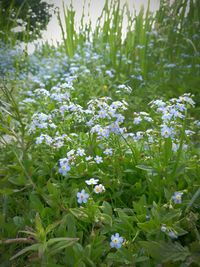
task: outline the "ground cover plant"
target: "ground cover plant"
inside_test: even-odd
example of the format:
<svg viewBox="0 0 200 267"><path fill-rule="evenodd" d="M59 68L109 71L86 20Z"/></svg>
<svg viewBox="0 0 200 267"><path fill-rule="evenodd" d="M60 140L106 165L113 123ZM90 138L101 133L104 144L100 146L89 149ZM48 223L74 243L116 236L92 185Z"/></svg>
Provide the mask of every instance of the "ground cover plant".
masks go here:
<svg viewBox="0 0 200 267"><path fill-rule="evenodd" d="M154 15L148 10L141 9L138 14L132 14L126 5L120 9L120 1L107 1L94 31L92 31L90 22L85 24L83 14L81 31L76 31L73 7L66 9L64 25L58 15L64 42L57 47L45 43L30 55L13 45L13 36L9 35L0 44L1 105L0 148L1 173L0 178L1 213L0 266L44 266L48 267L121 266L200 266L200 240L199 223L200 195L199 178L200 174L199 159L199 31L199 1L188 1L180 0L172 4L161 0L159 9ZM123 39L123 20L126 15L127 21L127 28Z"/></svg>

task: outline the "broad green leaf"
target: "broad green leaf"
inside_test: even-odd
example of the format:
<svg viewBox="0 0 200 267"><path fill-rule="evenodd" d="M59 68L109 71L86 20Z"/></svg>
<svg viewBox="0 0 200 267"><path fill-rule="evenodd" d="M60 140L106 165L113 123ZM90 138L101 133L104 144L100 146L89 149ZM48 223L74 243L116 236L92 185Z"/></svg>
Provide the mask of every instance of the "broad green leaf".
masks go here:
<svg viewBox="0 0 200 267"><path fill-rule="evenodd" d="M187 247L183 247L182 245L177 242L174 243L170 242L166 243L168 242L159 241L161 242L151 241L139 241L140 245L147 250L147 251L151 256L153 258L161 262L166 262L171 261L175 262L180 261L184 262L189 255L190 257L190 253Z"/></svg>
<svg viewBox="0 0 200 267"><path fill-rule="evenodd" d="M67 226L67 231L68 237L69 235L73 237L76 236L76 221L73 215L71 214L67 214L65 218Z"/></svg>

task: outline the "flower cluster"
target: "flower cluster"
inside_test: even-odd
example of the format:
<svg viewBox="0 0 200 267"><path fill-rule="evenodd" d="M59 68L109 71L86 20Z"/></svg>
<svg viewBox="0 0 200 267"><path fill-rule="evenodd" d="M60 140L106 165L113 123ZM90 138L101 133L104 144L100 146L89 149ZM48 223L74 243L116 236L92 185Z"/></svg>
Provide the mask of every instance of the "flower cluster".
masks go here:
<svg viewBox="0 0 200 267"><path fill-rule="evenodd" d="M91 127L90 132L93 134L97 134L98 139L107 138L113 133L117 134L121 134L126 131L125 127L121 127L121 124L125 121L125 117L120 113L127 109L128 104L123 100L124 101L116 101L109 103L112 99L107 97L108 98L95 99L88 102L88 110L89 110L88 114L93 117L87 122L87 126Z"/></svg>

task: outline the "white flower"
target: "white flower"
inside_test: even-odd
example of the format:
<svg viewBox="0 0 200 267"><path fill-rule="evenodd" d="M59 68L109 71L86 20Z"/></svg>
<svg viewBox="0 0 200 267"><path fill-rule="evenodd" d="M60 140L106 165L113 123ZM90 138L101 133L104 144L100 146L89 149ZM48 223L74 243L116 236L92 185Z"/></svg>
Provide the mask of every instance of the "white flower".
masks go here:
<svg viewBox="0 0 200 267"><path fill-rule="evenodd" d="M105 191L105 187L101 184L97 185L94 187L94 192L97 194L101 193Z"/></svg>
<svg viewBox="0 0 200 267"><path fill-rule="evenodd" d="M84 181L87 183L85 184L92 185L96 185L98 183L99 179L90 178L92 179Z"/></svg>

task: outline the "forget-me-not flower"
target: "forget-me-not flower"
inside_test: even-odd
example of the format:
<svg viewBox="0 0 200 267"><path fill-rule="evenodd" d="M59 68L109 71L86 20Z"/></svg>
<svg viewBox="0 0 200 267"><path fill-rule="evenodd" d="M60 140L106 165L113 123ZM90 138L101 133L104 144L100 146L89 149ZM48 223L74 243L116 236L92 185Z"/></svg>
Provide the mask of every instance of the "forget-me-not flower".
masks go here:
<svg viewBox="0 0 200 267"><path fill-rule="evenodd" d="M77 201L79 204L83 203L87 203L88 197L89 199L89 194L86 193L84 189L82 189L82 191L77 193Z"/></svg>
<svg viewBox="0 0 200 267"><path fill-rule="evenodd" d="M115 233L117 234L111 236L111 240L110 244L111 248L116 248L117 249L121 248L122 245L124 240L123 239L123 238L119 236L119 233Z"/></svg>
<svg viewBox="0 0 200 267"><path fill-rule="evenodd" d="M103 162L103 160L101 156L96 156L94 159L97 164L99 164Z"/></svg>
<svg viewBox="0 0 200 267"><path fill-rule="evenodd" d="M182 198L183 192L174 192L173 196L172 194L172 200L175 202L173 203L180 204L182 202Z"/></svg>

